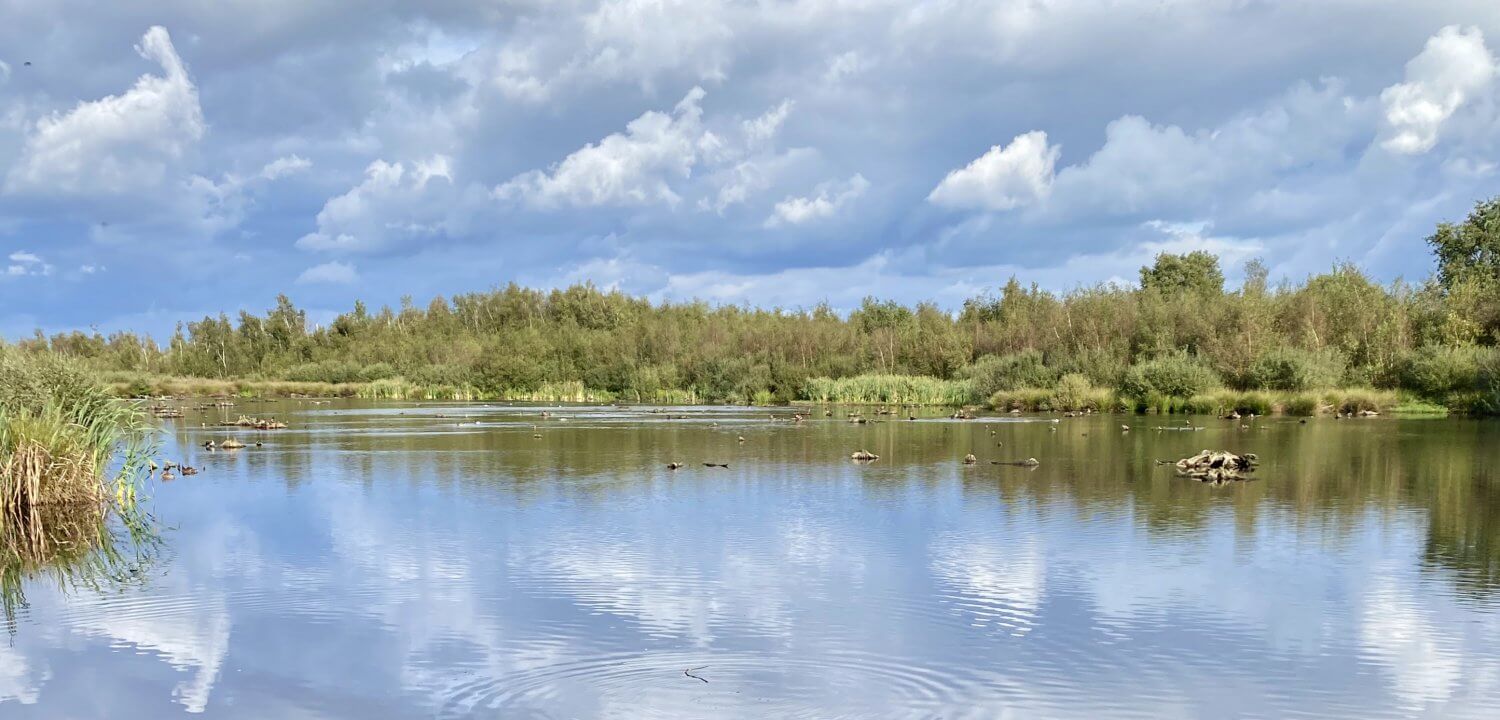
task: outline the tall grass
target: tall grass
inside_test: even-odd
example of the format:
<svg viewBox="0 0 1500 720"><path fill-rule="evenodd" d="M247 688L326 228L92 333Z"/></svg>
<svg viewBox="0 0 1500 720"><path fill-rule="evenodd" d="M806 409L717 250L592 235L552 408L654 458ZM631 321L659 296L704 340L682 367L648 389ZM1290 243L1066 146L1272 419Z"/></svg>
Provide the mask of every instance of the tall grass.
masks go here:
<svg viewBox="0 0 1500 720"><path fill-rule="evenodd" d="M507 400L543 402L611 402L615 399L614 393L587 388L581 381L558 382L545 383L532 390L512 390L501 393L500 398Z"/></svg>
<svg viewBox="0 0 1500 720"><path fill-rule="evenodd" d="M46 522L63 508L70 517L92 518L102 523L111 516L132 520L140 517L137 501L151 445L150 425L136 406L116 400L81 369L55 355L22 353L0 347L0 523L6 526L2 556L33 564L43 562L55 551Z"/></svg>
<svg viewBox="0 0 1500 720"><path fill-rule="evenodd" d="M1108 412L1120 409L1120 402L1114 391L1107 388L1096 387L1082 374L1071 374L1062 377L1053 388L1022 388L996 391L989 398L990 407L997 410L1048 411L1087 411Z"/></svg>
<svg viewBox="0 0 1500 720"><path fill-rule="evenodd" d="M378 380L353 387L353 395L360 398L382 400L478 400L483 398L478 390L470 386L459 386L443 384L420 384L401 378L390 378Z"/></svg>
<svg viewBox="0 0 1500 720"><path fill-rule="evenodd" d="M978 401L973 382L966 380L950 380L921 376L869 374L835 379L824 377L809 378L803 385L803 399L818 402L860 404L877 404L881 403L954 406L970 404Z"/></svg>

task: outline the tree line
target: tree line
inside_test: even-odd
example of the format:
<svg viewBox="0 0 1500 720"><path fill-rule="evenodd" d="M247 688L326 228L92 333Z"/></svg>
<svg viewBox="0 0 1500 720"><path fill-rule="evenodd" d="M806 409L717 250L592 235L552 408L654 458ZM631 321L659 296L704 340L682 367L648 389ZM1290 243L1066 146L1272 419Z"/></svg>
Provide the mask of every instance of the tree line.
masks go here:
<svg viewBox="0 0 1500 720"><path fill-rule="evenodd" d="M1248 263L1241 286L1228 289L1218 258L1208 253L1162 254L1141 270L1139 286L1105 284L1054 293L1012 278L995 292L969 299L956 314L928 302L911 306L870 297L845 316L826 305L794 310L647 300L587 284L547 291L516 286L431 300L424 309L405 297L399 307L372 311L361 302L325 326L309 327L305 313L283 295L265 314L221 315L179 325L165 345L131 332L42 334L18 343L24 349L50 351L81 359L96 369L153 375L354 383L401 379L414 384L472 388L479 395L504 396L568 382L626 399L650 400L686 394L703 401L783 401L805 398L809 381L870 375L911 376L969 382L980 399L996 391L1055 386L1065 378L1129 394L1184 395L1212 388L1298 390L1338 387L1386 388L1465 410L1500 412L1500 197L1479 203L1463 222L1441 224L1428 239L1437 272L1421 282L1378 283L1349 263L1299 281L1272 285L1261 260Z"/></svg>

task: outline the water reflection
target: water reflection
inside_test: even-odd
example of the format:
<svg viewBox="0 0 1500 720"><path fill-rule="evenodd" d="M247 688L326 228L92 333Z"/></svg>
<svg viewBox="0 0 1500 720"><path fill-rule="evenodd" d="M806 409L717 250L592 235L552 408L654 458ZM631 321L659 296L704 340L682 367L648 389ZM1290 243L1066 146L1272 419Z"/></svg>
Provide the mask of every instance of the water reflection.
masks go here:
<svg viewBox="0 0 1500 720"><path fill-rule="evenodd" d="M1495 612L1495 477L1485 454L1500 438L1495 425L1462 421L1266 422L1186 433L1120 432L1111 418L1043 423L895 422L865 426L771 421L767 412L712 411L682 421L612 411L558 411L570 421L540 420L535 409L398 405L287 405L278 412L293 428L263 435L265 448L209 454L194 448L222 431L183 421L168 446L205 473L158 489L157 513L176 526L158 570L137 588L83 594L32 584L11 645L0 649L0 704L7 717L97 716L94 697L109 695L114 716L537 717L987 717L1405 716L1488 717L1500 701L1500 625ZM1261 480L1216 489L1180 479L1153 463L1207 447L1259 453ZM1035 471L986 464L1020 456L1043 461ZM882 456L870 466L848 463L849 449L863 447ZM986 463L964 468L957 460L972 450ZM728 461L729 470L701 468L700 460Z"/></svg>

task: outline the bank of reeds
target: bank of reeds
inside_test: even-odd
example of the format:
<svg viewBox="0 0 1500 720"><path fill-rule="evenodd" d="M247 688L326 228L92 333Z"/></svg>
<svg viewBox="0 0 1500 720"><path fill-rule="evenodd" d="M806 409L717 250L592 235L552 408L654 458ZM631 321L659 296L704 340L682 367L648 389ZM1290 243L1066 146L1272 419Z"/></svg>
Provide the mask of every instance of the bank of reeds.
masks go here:
<svg viewBox="0 0 1500 720"><path fill-rule="evenodd" d="M948 380L921 376L868 374L835 379L824 377L809 378L803 386L803 399L824 403L857 404L902 404L959 406L978 402L973 383L967 380Z"/></svg>
<svg viewBox="0 0 1500 720"><path fill-rule="evenodd" d="M1355 414L1366 411L1387 412L1397 407L1400 399L1395 391L1364 388L1343 388L1314 391L1276 391L1220 389L1184 397L1152 394L1142 398L1130 398L1125 403L1126 407L1140 413L1218 415L1264 415L1282 414L1301 417L1308 417L1326 414Z"/></svg>
<svg viewBox="0 0 1500 720"><path fill-rule="evenodd" d="M500 399L515 401L546 402L573 402L577 403L594 402L612 402L615 398L614 393L587 388L582 382L575 381L545 383L533 390L516 390L506 391L500 394Z"/></svg>
<svg viewBox="0 0 1500 720"><path fill-rule="evenodd" d="M114 396L130 398L172 396L177 397L238 397L243 398L310 397L327 398L356 396L365 383L337 383L259 379L225 379L153 375L127 372L103 372L95 376Z"/></svg>
<svg viewBox="0 0 1500 720"><path fill-rule="evenodd" d="M132 518L136 515L138 488L143 479L151 437L146 419L135 405L115 399L80 368L51 354L16 353L0 346L0 523L5 526L1 556L40 564L56 549L47 526L49 517L83 518L103 522L110 517Z"/></svg>
<svg viewBox="0 0 1500 720"><path fill-rule="evenodd" d="M1072 374L1062 377L1054 388L1024 388L997 391L988 398L990 407L999 411L1017 410L1031 412L1045 412L1049 411L1070 412L1082 411L1109 412L1121 409L1119 398L1113 390L1094 386L1089 380L1081 375Z"/></svg>

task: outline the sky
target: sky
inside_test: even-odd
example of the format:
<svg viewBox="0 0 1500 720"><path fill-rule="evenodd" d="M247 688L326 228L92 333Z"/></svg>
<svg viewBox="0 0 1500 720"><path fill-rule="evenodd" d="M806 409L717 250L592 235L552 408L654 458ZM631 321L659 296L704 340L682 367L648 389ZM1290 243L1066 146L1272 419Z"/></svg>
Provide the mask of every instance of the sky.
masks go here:
<svg viewBox="0 0 1500 720"><path fill-rule="evenodd" d="M369 0L164 0L148 3L0 0L0 272L0 337L88 328L168 333L179 320L271 307L282 292L322 323L360 299L373 306L517 284L548 288L586 281L653 298L786 307L855 307L865 295L953 307L1014 277L1055 290L1133 278L1157 252L1217 252L1232 282L1247 259L1263 258L1275 278L1299 279L1347 260L1382 280L1426 278L1433 266L1423 241L1437 221L1461 219L1477 200L1500 194L1500 4L1490 0L610 0Z"/></svg>

